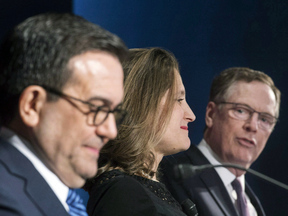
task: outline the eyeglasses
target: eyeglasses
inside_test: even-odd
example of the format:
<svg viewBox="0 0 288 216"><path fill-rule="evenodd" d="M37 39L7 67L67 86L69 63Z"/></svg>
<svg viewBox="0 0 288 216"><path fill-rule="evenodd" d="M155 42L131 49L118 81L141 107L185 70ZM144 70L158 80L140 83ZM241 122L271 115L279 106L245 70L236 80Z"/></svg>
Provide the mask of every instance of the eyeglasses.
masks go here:
<svg viewBox="0 0 288 216"><path fill-rule="evenodd" d="M113 112L115 119L117 128L122 123L127 113L125 110L120 108L120 105L113 110L112 110L107 106L97 106L89 102L85 101L79 99L65 94L52 88L44 86L42 86L46 91L50 93L58 96L63 98L67 100L71 103L78 108L78 110L82 112L83 114L87 115L87 123L90 125L98 126L102 124L107 119L109 114ZM89 110L88 112L84 112L77 106L72 102L68 99L70 99L81 102L82 103L89 106Z"/></svg>
<svg viewBox="0 0 288 216"><path fill-rule="evenodd" d="M218 104L229 104L234 106L230 108L229 109L229 113L228 111L229 116L235 119L240 120L244 120L244 121L248 120L252 117L254 113L258 113L258 124L261 129L268 130L274 127L274 126L278 120L278 118L266 113L256 111L247 105L239 103L225 102L221 102Z"/></svg>

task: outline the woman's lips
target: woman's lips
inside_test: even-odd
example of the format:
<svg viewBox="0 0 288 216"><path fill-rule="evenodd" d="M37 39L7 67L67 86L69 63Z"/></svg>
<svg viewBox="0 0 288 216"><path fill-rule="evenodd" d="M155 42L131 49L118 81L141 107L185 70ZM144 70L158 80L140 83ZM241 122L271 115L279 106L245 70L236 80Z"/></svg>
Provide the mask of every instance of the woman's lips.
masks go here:
<svg viewBox="0 0 288 216"><path fill-rule="evenodd" d="M180 128L184 130L187 130L188 132L188 127L186 126L181 126Z"/></svg>

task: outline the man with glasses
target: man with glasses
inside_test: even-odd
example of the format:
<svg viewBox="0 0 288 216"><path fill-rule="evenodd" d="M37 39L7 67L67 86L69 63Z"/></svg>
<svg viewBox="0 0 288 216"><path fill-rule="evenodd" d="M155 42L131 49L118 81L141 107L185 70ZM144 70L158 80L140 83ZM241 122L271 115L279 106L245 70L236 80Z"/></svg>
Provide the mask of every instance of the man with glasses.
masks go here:
<svg viewBox="0 0 288 216"><path fill-rule="evenodd" d="M209 102L206 109L204 138L197 147L193 145L185 152L170 157L166 157L162 165L164 168L164 177L167 184L168 188L180 203L187 198L191 199L196 205L200 215L210 216L235 215L246 216L265 215L262 207L258 199L245 181L245 171L232 168L223 168L207 169L193 177L179 182L174 181L171 175L170 167L176 164L189 164L198 165L209 164L218 165L222 163L232 163L247 168L256 160L264 148L269 137L274 128L279 116L280 98L280 92L274 84L273 80L265 73L247 68L229 68L220 73L213 81L210 93Z"/></svg>
<svg viewBox="0 0 288 216"><path fill-rule="evenodd" d="M97 162L100 150L110 139L114 139L117 134L117 124L120 124L126 112L120 108L123 95L123 73L121 62L126 58L128 51L122 40L115 35L96 25L78 16L71 14L65 14L47 13L29 18L14 28L1 45L0 52L0 119L1 123L0 148L0 215L23 215L27 216L46 215L87 215L85 207L73 189L82 187L87 179L93 177L97 171Z"/></svg>

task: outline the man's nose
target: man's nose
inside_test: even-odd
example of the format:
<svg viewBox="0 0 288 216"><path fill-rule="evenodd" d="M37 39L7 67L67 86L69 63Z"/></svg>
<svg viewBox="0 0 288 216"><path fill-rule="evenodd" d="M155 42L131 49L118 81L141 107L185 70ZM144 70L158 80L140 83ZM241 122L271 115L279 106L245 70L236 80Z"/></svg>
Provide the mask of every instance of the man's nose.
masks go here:
<svg viewBox="0 0 288 216"><path fill-rule="evenodd" d="M109 113L108 117L107 118L101 125L97 126L96 127L96 131L97 135L102 137L104 138L108 138L109 140L114 139L116 138L117 134L117 129L115 117L113 113Z"/></svg>
<svg viewBox="0 0 288 216"><path fill-rule="evenodd" d="M259 126L258 127L259 118L259 114L255 112L252 114L251 114L250 118L247 120L246 121L244 125L245 129L249 131L253 131L255 132L257 131Z"/></svg>

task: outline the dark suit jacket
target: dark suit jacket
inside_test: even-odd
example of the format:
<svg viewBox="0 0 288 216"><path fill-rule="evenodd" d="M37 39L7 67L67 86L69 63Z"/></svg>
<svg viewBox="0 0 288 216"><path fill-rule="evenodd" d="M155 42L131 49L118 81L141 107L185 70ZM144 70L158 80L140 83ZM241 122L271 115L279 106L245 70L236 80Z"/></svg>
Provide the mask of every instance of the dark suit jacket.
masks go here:
<svg viewBox="0 0 288 216"><path fill-rule="evenodd" d="M185 180L178 181L173 178L173 166L176 164L189 164L198 165L209 164L209 162L206 158L195 145L192 145L187 151L163 158L160 166L164 175L162 178L168 189L172 194L180 203L187 198L191 199L196 205L199 215L200 216L237 216L238 214L222 181L215 169L209 169L205 170L193 177ZM249 197L259 216L265 216L264 211L258 199L246 182L245 191Z"/></svg>
<svg viewBox="0 0 288 216"><path fill-rule="evenodd" d="M0 216L14 216L18 215L25 216L67 216L69 215L61 203L47 183L26 157L13 146L0 138Z"/></svg>

